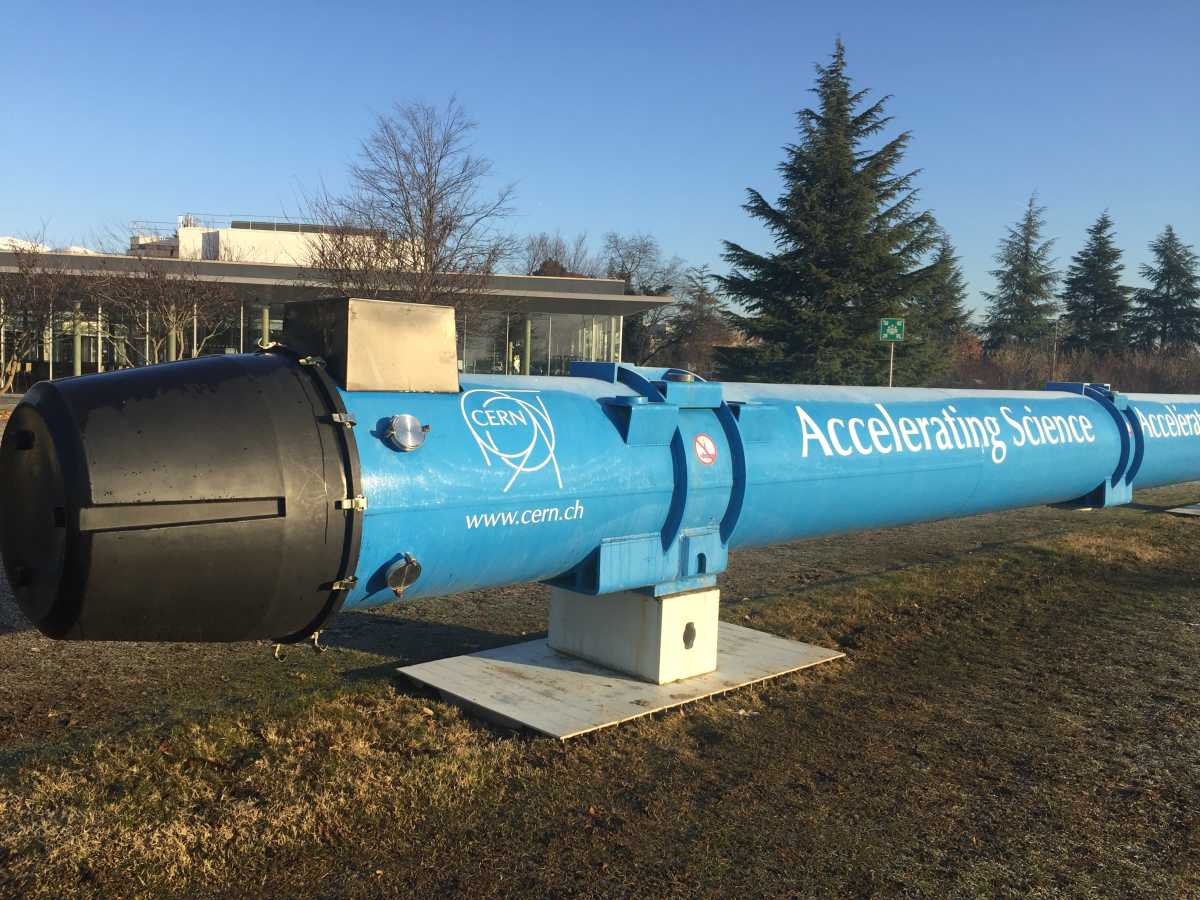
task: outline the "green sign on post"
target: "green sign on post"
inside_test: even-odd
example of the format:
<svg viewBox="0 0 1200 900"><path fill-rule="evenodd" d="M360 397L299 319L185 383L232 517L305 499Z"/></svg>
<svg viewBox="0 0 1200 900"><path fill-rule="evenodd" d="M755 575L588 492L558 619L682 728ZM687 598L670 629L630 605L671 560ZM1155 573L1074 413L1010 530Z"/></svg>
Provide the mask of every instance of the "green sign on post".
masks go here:
<svg viewBox="0 0 1200 900"><path fill-rule="evenodd" d="M894 356L895 343L904 341L905 323L904 318L881 318L879 324L879 341L889 343L889 377L888 386L893 387Z"/></svg>
<svg viewBox="0 0 1200 900"><path fill-rule="evenodd" d="M879 340L882 342L901 342L904 340L905 328L905 320L902 318L881 318L879 324Z"/></svg>

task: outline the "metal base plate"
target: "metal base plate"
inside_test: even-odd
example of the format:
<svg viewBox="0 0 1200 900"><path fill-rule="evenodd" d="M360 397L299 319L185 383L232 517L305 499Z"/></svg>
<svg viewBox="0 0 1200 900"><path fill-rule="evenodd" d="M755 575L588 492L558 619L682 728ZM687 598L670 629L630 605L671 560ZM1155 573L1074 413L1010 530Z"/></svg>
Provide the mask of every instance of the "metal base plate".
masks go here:
<svg viewBox="0 0 1200 900"><path fill-rule="evenodd" d="M439 691L443 697L484 718L509 727L526 728L551 737L565 739L843 657L843 653L785 639L721 621L718 638L718 668L716 672L662 685L651 684L549 649L545 639L399 668L397 672L416 682Z"/></svg>

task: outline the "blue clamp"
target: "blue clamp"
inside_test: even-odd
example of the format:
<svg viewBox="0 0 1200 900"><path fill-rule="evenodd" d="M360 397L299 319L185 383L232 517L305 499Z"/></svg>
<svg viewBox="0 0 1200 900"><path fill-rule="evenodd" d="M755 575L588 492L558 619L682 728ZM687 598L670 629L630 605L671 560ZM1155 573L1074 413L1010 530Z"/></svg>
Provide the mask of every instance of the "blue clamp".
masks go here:
<svg viewBox="0 0 1200 900"><path fill-rule="evenodd" d="M1128 398L1112 389L1108 384L1080 382L1049 382L1044 390L1072 393L1088 397L1101 405L1110 416L1117 428L1121 443L1121 450L1115 470L1107 479L1086 495L1061 505L1073 507L1100 508L1126 504L1132 501L1135 478L1142 464L1146 442L1141 427L1129 405Z"/></svg>
<svg viewBox="0 0 1200 900"><path fill-rule="evenodd" d="M710 587L727 563L728 541L745 502L746 464L742 432L743 418L751 421L751 428L767 423L757 404L726 404L722 383L708 381L682 369L632 366L628 364L578 361L572 363L568 374L626 386L635 393L603 398L601 402L628 446L669 446L675 481L671 503L661 531L605 538L584 564L554 583L580 593L603 594L624 590L638 590L657 596ZM681 413L691 410L711 410L729 440L733 484L728 508L719 523L689 527L684 523L689 485L687 450L680 435Z"/></svg>
<svg viewBox="0 0 1200 900"><path fill-rule="evenodd" d="M602 399L602 404L609 408L624 440L630 445L669 445L677 427L678 411L685 409L720 409L724 403L722 385L718 382L709 382L685 370L674 368L641 367L618 363L573 361L568 374L573 377L585 377L615 384L620 383L636 392L636 396L619 396Z"/></svg>

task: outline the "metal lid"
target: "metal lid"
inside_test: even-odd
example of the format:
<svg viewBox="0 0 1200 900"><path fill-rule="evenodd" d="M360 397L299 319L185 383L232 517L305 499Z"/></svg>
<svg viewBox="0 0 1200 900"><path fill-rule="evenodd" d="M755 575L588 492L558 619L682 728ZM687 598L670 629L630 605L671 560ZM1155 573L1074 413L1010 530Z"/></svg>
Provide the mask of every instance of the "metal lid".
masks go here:
<svg viewBox="0 0 1200 900"><path fill-rule="evenodd" d="M689 383L696 381L696 376L690 372L682 370L670 370L664 374L664 381Z"/></svg>
<svg viewBox="0 0 1200 900"><path fill-rule="evenodd" d="M392 417L385 437L388 443L396 449L406 452L416 450L424 443L428 429L412 414L400 414Z"/></svg>

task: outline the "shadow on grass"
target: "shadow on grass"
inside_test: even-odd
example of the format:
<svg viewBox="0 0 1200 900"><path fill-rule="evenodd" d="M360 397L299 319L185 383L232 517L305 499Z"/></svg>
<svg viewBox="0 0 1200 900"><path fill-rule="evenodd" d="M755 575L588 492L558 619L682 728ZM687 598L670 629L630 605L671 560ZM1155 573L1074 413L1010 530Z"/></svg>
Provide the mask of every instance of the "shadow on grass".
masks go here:
<svg viewBox="0 0 1200 900"><path fill-rule="evenodd" d="M21 611L12 593L2 569L0 566L0 635L32 630L33 626Z"/></svg>
<svg viewBox="0 0 1200 900"><path fill-rule="evenodd" d="M369 612L349 611L339 615L332 627L322 633L322 643L333 648L354 650L388 658L391 662L380 664L390 672L398 665L408 665L490 649L531 639L534 635L488 631L454 623L373 614ZM372 671L376 666L357 672Z"/></svg>
<svg viewBox="0 0 1200 900"><path fill-rule="evenodd" d="M838 585L851 584L874 577L896 574L937 564L958 564L973 556L1018 548L1033 542L1062 537L1076 532L1076 529L1065 523L1060 526L1048 529L1024 531L1002 539L977 542L969 547L936 554L914 561L900 561L860 571L840 573L806 580L787 590L762 593L739 599L730 594L723 598L723 605L733 604L755 606L785 598L795 597L799 593ZM1115 508L1153 514L1167 514L1176 507L1190 505L1186 503L1171 502L1165 505L1132 502ZM1139 591L1154 586L1148 583L1158 579L1151 577L1130 577L1128 587ZM805 541L792 545L801 550ZM1105 515L1105 510L1086 511ZM889 531L901 532L905 530L902 526Z"/></svg>
<svg viewBox="0 0 1200 900"><path fill-rule="evenodd" d="M1181 503L1174 503L1167 505L1162 505L1133 502L1126 504L1124 508L1147 512L1161 513L1165 513L1172 509L1183 506L1194 505L1195 501L1190 501Z"/></svg>

